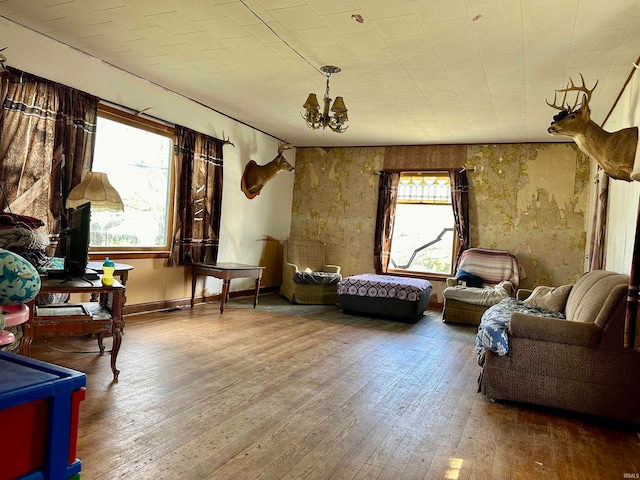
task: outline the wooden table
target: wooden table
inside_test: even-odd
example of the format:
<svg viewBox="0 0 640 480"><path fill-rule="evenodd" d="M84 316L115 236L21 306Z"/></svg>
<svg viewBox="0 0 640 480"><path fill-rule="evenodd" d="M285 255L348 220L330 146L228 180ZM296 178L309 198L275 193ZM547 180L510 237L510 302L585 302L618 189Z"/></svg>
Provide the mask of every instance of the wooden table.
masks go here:
<svg viewBox="0 0 640 480"><path fill-rule="evenodd" d="M100 302L86 302L78 304L64 304L40 305L35 308L34 299L28 303L29 311L29 318L24 325L24 333L20 345L20 354L30 357L30 348L33 338L51 336L78 336L90 334L97 335L100 353L104 353L103 337L110 333L113 338L113 344L111 352L111 364L114 380L118 379L119 371L116 367L116 362L122 339L121 327L125 288L119 281L115 280L113 286L103 286L100 279L91 281L82 278L60 279L54 279L43 276L40 294L63 293L90 293L98 293ZM90 315L67 314L67 310L81 304ZM67 309L55 314L40 315L36 311L37 307L41 311L52 307L56 309Z"/></svg>
<svg viewBox="0 0 640 480"><path fill-rule="evenodd" d="M113 275L118 277L122 285L126 286L129 271L133 270L135 268L129 264L114 262L115 269ZM101 275L102 273L103 262L94 261L96 262L88 262L87 268L95 271ZM121 317L122 319L120 328L123 332L125 325L124 312ZM97 301L98 295L97 293L92 293L91 301ZM126 293L123 299L122 303L123 309L126 302Z"/></svg>
<svg viewBox="0 0 640 480"><path fill-rule="evenodd" d="M122 263L114 262L115 268L114 272L114 276L118 276L122 285L126 285L128 278L128 272L135 268L131 265ZM102 273L103 262L88 262L87 267L88 268L93 270L100 274Z"/></svg>
<svg viewBox="0 0 640 480"><path fill-rule="evenodd" d="M195 295L196 281L198 276L211 276L223 280L223 285L220 302L220 313L224 313L224 308L229 296L231 279L236 278L255 278L255 283L254 300L253 304L255 309L257 304L260 282L263 271L265 267L248 265L236 263L225 263L219 262L214 264L195 263L191 265L192 279L191 308L193 308Z"/></svg>

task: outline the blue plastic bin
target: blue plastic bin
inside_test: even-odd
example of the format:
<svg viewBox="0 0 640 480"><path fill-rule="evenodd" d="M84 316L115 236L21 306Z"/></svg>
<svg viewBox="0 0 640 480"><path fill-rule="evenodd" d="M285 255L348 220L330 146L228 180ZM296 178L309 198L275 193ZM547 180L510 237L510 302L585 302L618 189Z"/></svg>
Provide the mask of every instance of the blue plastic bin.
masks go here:
<svg viewBox="0 0 640 480"><path fill-rule="evenodd" d="M79 411L79 404L85 398L86 375L80 372L22 356L0 351L0 433L0 450L4 459L0 474L0 480L52 480L69 479L81 471L81 462L75 458L76 451Z"/></svg>

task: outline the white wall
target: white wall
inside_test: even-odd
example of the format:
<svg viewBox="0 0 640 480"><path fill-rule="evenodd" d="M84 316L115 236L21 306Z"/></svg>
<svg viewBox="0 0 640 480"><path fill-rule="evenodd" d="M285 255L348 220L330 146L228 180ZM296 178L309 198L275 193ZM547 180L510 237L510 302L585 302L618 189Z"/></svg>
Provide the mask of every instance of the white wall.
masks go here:
<svg viewBox="0 0 640 480"><path fill-rule="evenodd" d="M627 182L620 180L611 180L609 186L609 203L607 225L605 264L607 270L629 274L631 268L640 194L640 182ZM627 127L640 126L640 104L638 100L638 92L640 92L640 71L636 70L631 80L625 89L610 117L604 127L606 131L613 132ZM640 159L636 158L636 166Z"/></svg>
<svg viewBox="0 0 640 480"><path fill-rule="evenodd" d="M244 125L188 99L107 64L99 60L0 17L0 48L7 47L2 53L8 58L8 65L95 95L102 99L138 110L150 108L147 112L151 116L184 126L217 138L229 138L236 146L224 146L223 196L219 261L258 264L263 252L265 236L283 240L288 237L290 229L294 175L284 171L269 182L255 199L249 201L240 190L240 179L246 163L251 159L262 165L276 156L278 143L276 139ZM249 289L253 287L253 279L232 281L232 291ZM210 278L207 284L209 292L221 292L221 286L219 281ZM295 148L284 153L290 164L295 165Z"/></svg>

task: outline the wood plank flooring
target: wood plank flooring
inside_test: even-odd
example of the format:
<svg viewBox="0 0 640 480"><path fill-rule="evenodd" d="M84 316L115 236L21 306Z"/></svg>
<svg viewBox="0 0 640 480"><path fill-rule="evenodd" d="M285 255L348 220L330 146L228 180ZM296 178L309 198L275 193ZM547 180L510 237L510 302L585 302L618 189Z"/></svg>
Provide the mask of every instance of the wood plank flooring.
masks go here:
<svg viewBox="0 0 640 480"><path fill-rule="evenodd" d="M640 441L634 427L537 408L490 402L476 391L479 368L475 362L474 327L441 323L440 312L431 312L415 324L343 315L338 306L293 306L276 294L261 296L258 310L250 308L251 299L232 299L222 316L217 303L170 311L128 316L118 362L120 381L113 384L108 355L99 357L95 338L38 340L32 346L33 357L88 373L87 398L81 405L78 457L83 461L82 480L149 479L281 480L554 479L620 479L640 473Z"/></svg>

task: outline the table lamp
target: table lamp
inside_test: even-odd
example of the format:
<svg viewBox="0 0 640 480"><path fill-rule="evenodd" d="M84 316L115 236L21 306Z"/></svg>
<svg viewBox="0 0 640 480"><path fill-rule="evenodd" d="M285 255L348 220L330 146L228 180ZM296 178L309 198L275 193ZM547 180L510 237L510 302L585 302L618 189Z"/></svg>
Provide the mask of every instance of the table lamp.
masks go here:
<svg viewBox="0 0 640 480"><path fill-rule="evenodd" d="M82 181L72 189L67 198L66 203L66 209L75 208L90 201L92 210L99 211L109 210L120 211L124 210L124 206L119 194L110 183L105 172L88 172Z"/></svg>

